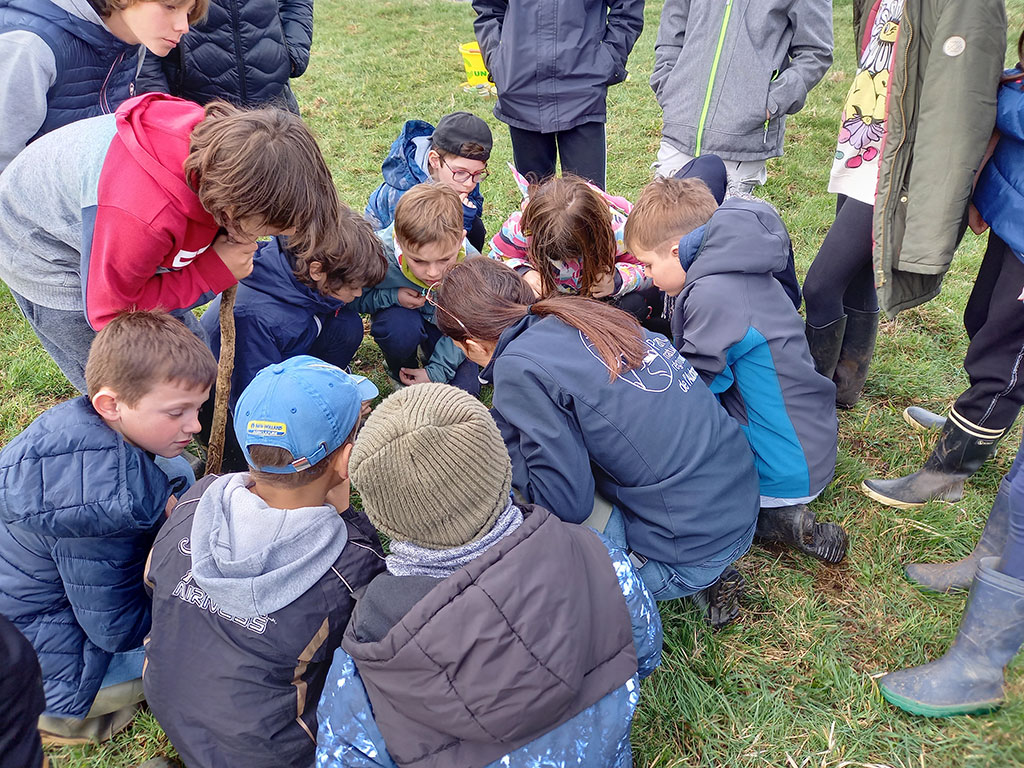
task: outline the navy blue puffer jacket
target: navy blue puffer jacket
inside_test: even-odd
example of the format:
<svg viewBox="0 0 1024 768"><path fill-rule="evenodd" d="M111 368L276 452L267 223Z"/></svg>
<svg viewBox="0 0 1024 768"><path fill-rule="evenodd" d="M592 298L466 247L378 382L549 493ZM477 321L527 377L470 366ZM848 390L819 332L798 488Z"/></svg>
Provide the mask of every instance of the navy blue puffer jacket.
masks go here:
<svg viewBox="0 0 1024 768"><path fill-rule="evenodd" d="M138 80L138 92L161 91L203 104L215 99L223 99L240 105L253 106L284 99L294 108L294 99L286 88L289 78L301 76L308 65L312 38L313 0L211 0L206 20L192 29L181 40L178 47L163 59L148 56Z"/></svg>
<svg viewBox="0 0 1024 768"><path fill-rule="evenodd" d="M150 602L143 588L143 567L172 491L167 478L145 452L133 446L103 422L84 396L48 409L0 452L0 612L14 623L35 648L42 670L48 713L81 718L88 712L113 654L140 646L150 626Z"/></svg>

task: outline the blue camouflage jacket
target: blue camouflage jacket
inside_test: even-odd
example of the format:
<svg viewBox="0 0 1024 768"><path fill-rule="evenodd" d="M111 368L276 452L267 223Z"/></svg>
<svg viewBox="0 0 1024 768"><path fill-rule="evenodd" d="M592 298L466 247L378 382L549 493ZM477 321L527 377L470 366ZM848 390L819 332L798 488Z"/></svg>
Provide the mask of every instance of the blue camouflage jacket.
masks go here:
<svg viewBox="0 0 1024 768"><path fill-rule="evenodd" d="M600 536L595 548L606 550L626 606L635 659L635 672L588 707L568 719L560 718L557 685L531 700L530 713L514 711L516 691L501 696L468 694L475 719L492 732L495 724L488 719L497 715L509 722L520 723L525 719L561 724L513 750L485 764L491 768L570 768L630 768L632 764L630 737L631 722L639 700L639 681L649 675L660 663L662 628L656 604L630 563L627 554ZM478 668L479 659L466 657L451 674L468 676L492 670L496 658L507 667L489 679L517 680L515 643L507 653L503 638L514 632L497 631L468 644L456 641L458 622L451 623L451 614L460 615L460 602L471 592L485 591L492 598L485 579L512 580L515 592L534 595L525 606L499 597L496 610L509 617L513 629L525 611L551 610L560 603L559 614L572 614L565 601L565 584L544 583L546 576L530 576L532 557L516 558L514 548L493 556L471 584L445 605L435 606L443 619L429 620L415 632L416 643L434 643L482 652L486 664ZM374 717L366 689L351 655L340 648L336 653L318 709L317 768L397 768ZM566 648L579 648L581 640L592 628L576 626L568 619L546 628L548 653L558 657ZM538 509L529 514L521 530L536 524L535 533L524 534L527 541L549 537L555 528L579 530ZM436 707L425 707L417 716L449 734L459 730L446 715L446 702L438 701ZM387 637L404 636L407 628L418 620L414 616L428 594ZM584 605L603 598L599 595L574 594L570 601ZM573 558L575 546L564 551L567 569L585 568ZM439 764L435 755L427 756L425 765L443 764L455 758L446 750ZM543 656L537 663L559 669L561 661ZM439 584L469 579L463 569ZM428 657L448 657L447 649L432 653L427 647ZM487 683L476 680L472 690L486 689ZM354 629L350 624L344 648L349 646ZM492 555L490 549L477 560Z"/></svg>

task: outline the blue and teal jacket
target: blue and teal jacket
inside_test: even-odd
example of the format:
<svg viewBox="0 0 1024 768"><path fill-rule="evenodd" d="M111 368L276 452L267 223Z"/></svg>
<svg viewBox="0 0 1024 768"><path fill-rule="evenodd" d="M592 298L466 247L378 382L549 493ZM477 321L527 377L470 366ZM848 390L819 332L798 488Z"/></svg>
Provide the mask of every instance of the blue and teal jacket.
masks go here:
<svg viewBox="0 0 1024 768"><path fill-rule="evenodd" d="M805 340L804 323L773 273L786 266L791 242L783 222L772 207L759 201L734 198L727 200L704 225L679 240L679 259L686 272L686 281L673 309L672 330L675 346L697 370L729 414L739 422L753 450L762 496L778 499L805 499L819 494L833 478L837 449L837 422L834 384L816 372Z"/></svg>
<svg viewBox="0 0 1024 768"><path fill-rule="evenodd" d="M974 194L974 203L982 217L996 234L1012 248L1020 259L1024 262L1024 74L1018 69L1006 73L1021 75L1017 79L1001 84L998 93L996 128L1001 135L992 156L981 172Z"/></svg>
<svg viewBox="0 0 1024 768"><path fill-rule="evenodd" d="M648 352L641 367L609 380L609 370L587 336L556 318L529 314L500 335L492 360L480 377L493 383L492 411L512 460L514 488L529 502L541 505L568 522L582 523L592 512L595 490L623 512L629 549L666 564L698 565L750 536L758 513L758 483L749 446L737 424L719 406L694 369L662 335L643 331Z"/></svg>
<svg viewBox="0 0 1024 768"><path fill-rule="evenodd" d="M394 221L394 211L402 195L414 186L431 180L428 170L428 154L434 129L433 125L421 120L409 120L404 125L401 133L394 141L382 166L383 182L371 195L363 215L378 231L387 227ZM464 229L469 233L476 218L482 215L484 201L478 184L468 196L473 206L463 205Z"/></svg>
<svg viewBox="0 0 1024 768"><path fill-rule="evenodd" d="M660 664L662 629L657 606L625 554L591 529L564 523L542 509L524 507L524 523L447 579L385 574L377 577L358 602L341 648L336 652L318 708L317 768L374 768L462 766L470 768L631 768L630 726L639 700L639 683Z"/></svg>
<svg viewBox="0 0 1024 768"><path fill-rule="evenodd" d="M398 306L398 288L406 287L425 294L429 287L420 281L404 266L401 254L394 237L394 224L376 233L384 245L388 269L384 280L372 288L365 290L361 296L349 305L359 313L372 315L389 307ZM435 346L430 359L424 367L432 382L449 383L454 377L456 370L466 357L447 336L442 336ZM419 309L424 321L436 324L434 307L427 301ZM459 261L465 258L479 256L478 252L465 240Z"/></svg>
<svg viewBox="0 0 1024 768"><path fill-rule="evenodd" d="M150 601L143 588L143 567L172 492L169 479L146 452L131 445L106 424L83 395L47 410L0 452L0 613L9 618L34 646L42 669L47 713L81 719L90 708L113 654L139 647L150 627Z"/></svg>

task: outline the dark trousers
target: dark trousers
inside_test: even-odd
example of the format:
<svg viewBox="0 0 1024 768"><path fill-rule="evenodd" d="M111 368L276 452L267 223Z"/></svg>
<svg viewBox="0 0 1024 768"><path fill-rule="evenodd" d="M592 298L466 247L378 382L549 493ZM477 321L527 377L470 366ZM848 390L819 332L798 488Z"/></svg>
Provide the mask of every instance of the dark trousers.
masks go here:
<svg viewBox="0 0 1024 768"><path fill-rule="evenodd" d="M995 233L990 232L986 253L964 312L964 325L970 340L964 364L971 386L960 395L954 406L958 414L979 427L998 430L1007 428L1012 424L1024 403L1024 388L1021 384L1024 369L1024 305L1019 298L1024 288L1024 265L1011 249Z"/></svg>
<svg viewBox="0 0 1024 768"><path fill-rule="evenodd" d="M1024 472L1020 472L1024 464L1024 442L1022 442L1014 462L1006 478L1010 483L1009 501L1010 505L1008 534L1004 547L1001 564L999 570L1017 579L1024 579Z"/></svg>
<svg viewBox="0 0 1024 768"><path fill-rule="evenodd" d="M836 217L807 273L803 287L807 324L822 328L846 314L845 307L867 313L877 311L878 307L874 282L872 258L872 229L873 207L839 194Z"/></svg>
<svg viewBox="0 0 1024 768"><path fill-rule="evenodd" d="M592 121L561 132L542 133L509 126L515 165L518 171L533 181L540 181L556 174L556 157L560 159L562 174L572 174L582 177L604 190L606 181L606 159L605 126L604 122Z"/></svg>
<svg viewBox="0 0 1024 768"><path fill-rule="evenodd" d="M437 344L443 336L440 330L419 311L399 306L391 306L372 315L371 334L381 350L392 378L400 381L399 372L401 368L420 368L424 366L419 362L419 349L428 360ZM480 393L479 366L466 358L458 367L452 379L448 383L475 395Z"/></svg>
<svg viewBox="0 0 1024 768"><path fill-rule="evenodd" d="M39 733L37 729L38 719L45 707L45 703L40 666L32 645L9 620L0 615L0 714L0 765L23 768L37 768L43 764L43 752Z"/></svg>
<svg viewBox="0 0 1024 768"><path fill-rule="evenodd" d="M466 238L471 245L476 248L478 252L483 253L486 240L486 232L482 217L479 215L474 219L470 228L467 232Z"/></svg>

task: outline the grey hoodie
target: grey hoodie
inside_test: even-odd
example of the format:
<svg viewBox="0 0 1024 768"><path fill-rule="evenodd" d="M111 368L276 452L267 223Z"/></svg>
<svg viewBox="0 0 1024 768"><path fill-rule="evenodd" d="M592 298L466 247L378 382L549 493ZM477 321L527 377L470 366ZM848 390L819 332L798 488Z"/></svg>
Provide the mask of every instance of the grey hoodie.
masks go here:
<svg viewBox="0 0 1024 768"><path fill-rule="evenodd" d="M832 3L828 0L665 0L655 47L655 63L650 82L663 112L663 138L691 156L713 153L727 160L759 160L782 155L785 116L800 111L811 88L822 78L832 62Z"/></svg>
<svg viewBox="0 0 1024 768"><path fill-rule="evenodd" d="M347 527L335 507L328 505L288 510L274 509L247 488L251 480L246 472L222 476L213 482L199 500L194 516L191 536L192 574L196 582L224 612L241 617L266 616L290 604L321 579L339 557L347 541Z"/></svg>

